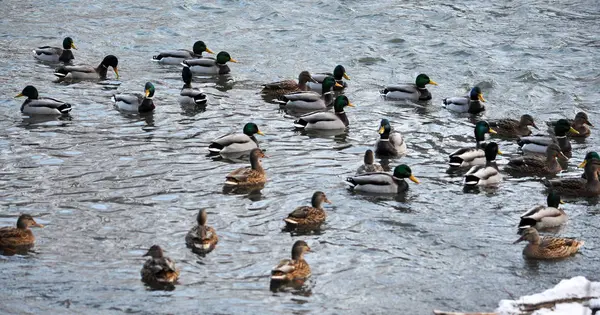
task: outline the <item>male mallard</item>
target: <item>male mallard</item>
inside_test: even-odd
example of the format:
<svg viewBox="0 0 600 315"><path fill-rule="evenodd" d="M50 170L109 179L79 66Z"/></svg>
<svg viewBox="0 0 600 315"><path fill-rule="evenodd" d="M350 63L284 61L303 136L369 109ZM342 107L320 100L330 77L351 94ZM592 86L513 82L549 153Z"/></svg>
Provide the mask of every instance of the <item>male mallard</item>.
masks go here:
<svg viewBox="0 0 600 315"><path fill-rule="evenodd" d="M579 132L572 128L568 120L564 119L559 119L554 127L554 137L550 136L534 136L522 137L518 140L518 144L524 153L532 153L545 154L548 145L552 143L558 143L564 155L570 158L572 149L567 133L570 131L576 134Z"/></svg>
<svg viewBox="0 0 600 315"><path fill-rule="evenodd" d="M332 90L333 86L338 85L333 77L326 77L322 83L322 95L315 92L303 92L288 94L281 97L278 103L285 104L285 109L294 112L306 112L322 110L326 109L333 101L333 94Z"/></svg>
<svg viewBox="0 0 600 315"><path fill-rule="evenodd" d="M280 261L277 266L274 267L271 272L271 281L287 281L304 280L311 276L311 270L304 258L304 253L310 251L310 248L305 241L297 241L293 244L291 259L285 259Z"/></svg>
<svg viewBox="0 0 600 315"><path fill-rule="evenodd" d="M593 127L589 120L588 115L584 112L578 112L573 120L569 120L572 128L579 132L578 134L570 131L568 133L568 137L588 137L591 132L589 126ZM556 122L552 122L547 125L554 126Z"/></svg>
<svg viewBox="0 0 600 315"><path fill-rule="evenodd" d="M588 152L584 158L585 161L589 161L593 159L600 160L600 154L599 156L597 152L590 151L592 152ZM583 172L581 177L584 179L586 179L586 175L585 172Z"/></svg>
<svg viewBox="0 0 600 315"><path fill-rule="evenodd" d="M380 138L376 141L375 148L375 153L379 156L384 156L389 157L405 155L407 150L407 147L402 135L397 131L392 132L392 128L389 121L386 119L381 119L380 126L378 132L380 134Z"/></svg>
<svg viewBox="0 0 600 315"><path fill-rule="evenodd" d="M468 95L460 97L452 97L443 99L443 107L449 110L461 113L477 114L482 112L485 110L485 106L481 103L485 101L481 89L475 85L470 91Z"/></svg>
<svg viewBox="0 0 600 315"><path fill-rule="evenodd" d="M333 73L318 73L313 75L312 77L314 80L313 82L309 82L308 85L309 90L319 93L323 92L322 91L322 84L321 84L326 77L330 76L334 77L335 81L339 84L333 87L333 91L341 91L347 87L347 83L342 80L343 79L350 80L350 78L347 74L345 68L341 65L337 65L334 69Z"/></svg>
<svg viewBox="0 0 600 315"><path fill-rule="evenodd" d="M539 205L532 208L520 216L519 228L533 227L539 230L547 228L557 227L567 222L567 216L563 209L559 208L559 204L565 203L561 201L560 195L553 191L550 191L547 197L547 206Z"/></svg>
<svg viewBox="0 0 600 315"><path fill-rule="evenodd" d="M163 251L159 245L153 245L144 256L151 256L144 264L141 270L142 281L150 285L173 285L178 279L180 272L176 267L173 260L164 256Z"/></svg>
<svg viewBox="0 0 600 315"><path fill-rule="evenodd" d="M251 166L249 167L239 168L231 172L226 176L226 180L225 185L234 186L250 186L261 185L265 183L267 179L265 172L261 164L260 159L266 157L262 150L255 148L250 152L250 156L249 158Z"/></svg>
<svg viewBox="0 0 600 315"><path fill-rule="evenodd" d="M310 130L332 130L345 129L349 124L347 116L343 108L347 106L353 107L354 106L345 95L339 95L334 101L334 113L327 111L310 113L299 117L299 119L294 122L295 127L299 129Z"/></svg>
<svg viewBox="0 0 600 315"><path fill-rule="evenodd" d="M415 84L391 85L384 88L381 92L381 94L390 99L406 100L417 101L424 101L433 99L431 93L427 90L426 85L428 84L437 85L437 83L431 80L426 74L420 74L416 77Z"/></svg>
<svg viewBox="0 0 600 315"><path fill-rule="evenodd" d="M495 142L490 142L485 146L484 151L486 162L485 166L477 165L473 166L465 175L464 182L464 186L484 186L493 185L501 182L502 178L495 161L497 154L502 154Z"/></svg>
<svg viewBox="0 0 600 315"><path fill-rule="evenodd" d="M255 134L264 135L258 128L258 126L254 123L248 123L244 125L243 133L235 133L222 136L212 141L208 148L211 153L222 153L220 154L237 153L246 152L258 147L258 142L254 136Z"/></svg>
<svg viewBox="0 0 600 315"><path fill-rule="evenodd" d="M311 206L304 206L298 207L288 215L288 216L285 220L287 228L291 229L300 228L317 227L323 223L326 218L326 214L322 206L323 203L331 204L324 192L318 191L313 194L311 201Z"/></svg>
<svg viewBox="0 0 600 315"><path fill-rule="evenodd" d="M537 155L526 155L526 156L511 158L504 171L512 173L535 175L547 175L556 174L562 171L562 168L560 164L556 159L560 158L565 160L569 160L562 152L560 148L557 144L553 143L546 148L546 156L544 157Z"/></svg>
<svg viewBox="0 0 600 315"><path fill-rule="evenodd" d="M186 235L185 240L187 247L192 248L192 252L193 251L200 254L207 254L212 251L215 247L218 241L218 237L215 230L211 226L206 226L207 216L206 210L203 209L198 212L197 218L197 225L192 228Z"/></svg>
<svg viewBox="0 0 600 315"><path fill-rule="evenodd" d="M555 191L563 196L584 197L595 197L600 195L600 182L598 178L598 172L600 169L600 159L593 158L588 160L589 153L586 157L586 159L577 167L584 168L585 178L564 178L544 181L549 190Z"/></svg>
<svg viewBox="0 0 600 315"><path fill-rule="evenodd" d="M119 79L118 67L118 59L113 55L107 55L97 67L95 67L89 65L63 66L56 69L54 75L58 77L57 82L62 82L64 81L69 82L79 80L107 80L107 71L108 67L112 67L116 75L116 79Z"/></svg>
<svg viewBox="0 0 600 315"><path fill-rule="evenodd" d="M237 61L230 56L228 52L222 51L217 54L216 59L210 59L206 58L198 59L192 59L184 60L181 64L186 67L189 67L191 71L195 73L206 74L215 74L222 75L230 73L230 69L226 63L231 62L237 63Z"/></svg>
<svg viewBox="0 0 600 315"><path fill-rule="evenodd" d="M32 115L59 115L68 114L72 109L70 104L55 99L49 98L39 98L38 91L34 86L28 85L22 91L22 92L15 96L15 98L24 96L28 97L22 105L20 110L23 114Z"/></svg>
<svg viewBox="0 0 600 315"><path fill-rule="evenodd" d="M57 47L45 46L39 47L33 50L34 56L36 59L48 62L56 63L60 62L67 63L74 59L71 49L77 49L74 44L72 38L67 37L63 39L62 48Z"/></svg>
<svg viewBox="0 0 600 315"><path fill-rule="evenodd" d="M359 167L356 174L358 175L366 173L384 172L384 170L382 166L378 163L374 162L374 155L373 151L369 149L370 150L366 150L364 157L364 164Z"/></svg>
<svg viewBox="0 0 600 315"><path fill-rule="evenodd" d="M261 93L269 98L273 99L277 99L287 94L298 92L307 91L308 89L307 82L316 82L312 77L308 71L302 71L298 77L298 82L291 80L287 80L269 83L264 85Z"/></svg>
<svg viewBox="0 0 600 315"><path fill-rule="evenodd" d="M537 230L531 227L523 229L521 237L512 244L515 244L525 240L529 242L524 248L523 253L526 257L534 259L556 259L570 256L576 253L584 244L584 242L573 239L550 237L548 236L544 237L540 237Z"/></svg>
<svg viewBox="0 0 600 315"><path fill-rule="evenodd" d="M191 83L192 79L192 74L191 70L187 67L182 67L182 77L184 84L180 92L179 103L182 105L197 105L202 106L206 105L207 101L206 95L201 90L192 87Z"/></svg>
<svg viewBox="0 0 600 315"><path fill-rule="evenodd" d="M373 173L367 173L346 178L346 181L353 185L353 190L356 191L368 193L383 194L395 194L407 191L409 187L404 179L407 178L419 185L418 179L412 174L411 168L403 164L395 167L392 175L383 172Z"/></svg>
<svg viewBox="0 0 600 315"><path fill-rule="evenodd" d="M448 165L451 167L463 167L479 165L483 165L486 163L484 150L486 144L481 142L485 140L485 134L488 133L493 134L497 132L492 129L486 121L480 121L475 125L474 132L476 143L475 148L462 148L457 150L449 155L450 160Z"/></svg>
<svg viewBox="0 0 600 315"><path fill-rule="evenodd" d="M489 125L497 132L497 136L510 138L528 136L532 133L528 126L532 126L536 129L540 129L536 125L532 116L528 114L525 114L521 116L520 120L512 119L503 119L495 121L489 121Z"/></svg>
<svg viewBox="0 0 600 315"><path fill-rule="evenodd" d="M17 221L16 228L12 227L4 227L0 228L0 249L13 248L24 246L30 246L34 244L35 238L32 232L28 227L38 227L43 228L43 225L36 222L31 215L23 214L19 216Z"/></svg>
<svg viewBox="0 0 600 315"><path fill-rule="evenodd" d="M143 94L138 93L118 94L113 95L112 99L116 107L121 110L130 112L145 113L151 112L156 108L153 102L153 98L155 91L155 86L150 82L145 83L145 93Z"/></svg>
<svg viewBox="0 0 600 315"><path fill-rule="evenodd" d="M193 46L193 50L182 49L169 51L161 52L157 55L153 56L153 60L158 62L162 64L177 65L185 60L202 58L203 51L211 54L215 53L209 49L203 41L196 41Z"/></svg>

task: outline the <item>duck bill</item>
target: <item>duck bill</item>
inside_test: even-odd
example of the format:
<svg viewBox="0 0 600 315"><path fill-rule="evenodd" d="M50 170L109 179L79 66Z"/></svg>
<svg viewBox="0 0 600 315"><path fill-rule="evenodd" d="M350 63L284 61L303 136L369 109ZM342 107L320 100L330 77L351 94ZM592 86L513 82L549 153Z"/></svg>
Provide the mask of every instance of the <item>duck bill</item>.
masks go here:
<svg viewBox="0 0 600 315"><path fill-rule="evenodd" d="M378 132L379 134L383 134L385 132L385 128L383 126L379 128Z"/></svg>
<svg viewBox="0 0 600 315"><path fill-rule="evenodd" d="M309 81L315 83L320 83L316 80L311 76Z"/></svg>
<svg viewBox="0 0 600 315"><path fill-rule="evenodd" d="M77 50L77 49L74 43L72 43L71 46L71 48Z"/></svg>
<svg viewBox="0 0 600 315"><path fill-rule="evenodd" d="M584 168L586 166L587 162L587 160L585 160L579 164L578 167L579 168Z"/></svg>
<svg viewBox="0 0 600 315"><path fill-rule="evenodd" d="M332 204L332 202L326 198L325 198L324 202L330 204Z"/></svg>
<svg viewBox="0 0 600 315"><path fill-rule="evenodd" d="M592 124L587 120L586 119L584 123L591 127L594 127L594 125Z"/></svg>
<svg viewBox="0 0 600 315"><path fill-rule="evenodd" d="M145 97L148 97L150 95L150 91L149 90L145 90Z"/></svg>
<svg viewBox="0 0 600 315"><path fill-rule="evenodd" d="M531 123L533 124L531 126L536 129L539 130L539 129L535 123Z"/></svg>
<svg viewBox="0 0 600 315"><path fill-rule="evenodd" d="M503 155L502 151L500 150L498 150L497 153L499 155Z"/></svg>
<svg viewBox="0 0 600 315"><path fill-rule="evenodd" d="M566 203L562 200L560 200L559 202L560 204L564 204Z"/></svg>
<svg viewBox="0 0 600 315"><path fill-rule="evenodd" d="M257 130L257 134L264 136L265 134L263 132L259 130L258 132Z"/></svg>
<svg viewBox="0 0 600 315"><path fill-rule="evenodd" d="M485 98L483 96L480 92L478 95L478 99L482 102L486 102Z"/></svg>
<svg viewBox="0 0 600 315"><path fill-rule="evenodd" d="M342 87L344 86L339 83L337 81L335 84L336 87Z"/></svg>
<svg viewBox="0 0 600 315"><path fill-rule="evenodd" d="M205 50L206 52L210 54L214 54L214 52L207 47Z"/></svg>
<svg viewBox="0 0 600 315"><path fill-rule="evenodd" d="M25 96L21 93L20 93L13 98L16 98L22 97Z"/></svg>
<svg viewBox="0 0 600 315"><path fill-rule="evenodd" d="M563 152L559 152L557 156L559 158L566 161L570 159L569 158L565 156Z"/></svg>
<svg viewBox="0 0 600 315"><path fill-rule="evenodd" d="M211 244L209 243L204 243L203 242L202 247L204 250L209 250L211 246Z"/></svg>
<svg viewBox="0 0 600 315"><path fill-rule="evenodd" d="M489 127L488 132L491 134L497 134L497 133L494 129L490 128Z"/></svg>
<svg viewBox="0 0 600 315"><path fill-rule="evenodd" d="M351 103L348 103L348 106L351 107L355 107L355 105Z"/></svg>
<svg viewBox="0 0 600 315"><path fill-rule="evenodd" d="M433 80L429 80L428 84L433 85L437 85L435 86L439 85L434 81Z"/></svg>
<svg viewBox="0 0 600 315"><path fill-rule="evenodd" d="M569 130L571 133L578 134L580 133L575 129L572 127L571 126Z"/></svg>
<svg viewBox="0 0 600 315"><path fill-rule="evenodd" d="M524 240L525 239L525 235L521 236L520 238L513 242L513 244L516 244Z"/></svg>
<svg viewBox="0 0 600 315"><path fill-rule="evenodd" d="M409 179L415 183L418 184L420 183L418 179L413 175L410 175Z"/></svg>
<svg viewBox="0 0 600 315"><path fill-rule="evenodd" d="M348 80L350 80L350 77L346 74L348 73L344 73L343 75L343 79L344 78Z"/></svg>
<svg viewBox="0 0 600 315"><path fill-rule="evenodd" d="M234 63L238 63L238 61L232 58L231 57L229 61Z"/></svg>
<svg viewBox="0 0 600 315"><path fill-rule="evenodd" d="M40 228L44 228L44 225L42 224L36 223L32 225L32 226Z"/></svg>
<svg viewBox="0 0 600 315"><path fill-rule="evenodd" d="M113 67L113 71L114 71L116 75L116 79L120 79L119 78L118 68L117 67Z"/></svg>

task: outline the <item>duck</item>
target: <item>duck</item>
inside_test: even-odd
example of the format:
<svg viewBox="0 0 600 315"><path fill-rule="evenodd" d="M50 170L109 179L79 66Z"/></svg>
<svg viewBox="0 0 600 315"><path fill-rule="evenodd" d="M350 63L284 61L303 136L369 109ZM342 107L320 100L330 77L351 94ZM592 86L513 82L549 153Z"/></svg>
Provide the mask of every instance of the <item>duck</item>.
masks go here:
<svg viewBox="0 0 600 315"><path fill-rule="evenodd" d="M36 222L31 215L27 214L23 214L19 216L15 227L4 227L0 228L0 249L8 249L20 247L25 246L31 246L35 243L35 238L32 231L31 231L30 227L36 227L43 228L44 226Z"/></svg>
<svg viewBox="0 0 600 315"><path fill-rule="evenodd" d="M545 259L555 259L564 258L575 254L584 244L584 242L575 239L552 237L547 236L543 237L540 237L538 232L534 227L529 227L521 230L521 237L512 244L515 244L525 240L529 242L524 248L523 253L527 258L544 260Z"/></svg>
<svg viewBox="0 0 600 315"><path fill-rule="evenodd" d="M513 173L533 175L555 175L563 170L560 164L557 160L559 158L565 160L569 160L562 152L558 144L552 143L547 148L545 157L537 155L528 155L520 157L517 157L510 159L505 169L508 173Z"/></svg>
<svg viewBox="0 0 600 315"><path fill-rule="evenodd" d="M162 248L157 245L152 245L144 256L151 256L144 264L141 270L141 278L143 282L149 285L174 285L178 279L180 272L175 265L175 261L168 257L165 257Z"/></svg>
<svg viewBox="0 0 600 315"><path fill-rule="evenodd" d="M179 103L182 105L190 105L205 106L207 103L207 96L199 89L193 88L191 83L193 75L189 67L182 67L182 77L184 84L180 92Z"/></svg>
<svg viewBox="0 0 600 315"><path fill-rule="evenodd" d="M189 67L192 72L201 74L218 75L222 75L229 74L231 70L226 63L229 62L237 63L238 61L232 58L231 58L230 54L224 51L220 51L216 56L216 59L210 59L206 58L198 59L192 59L184 60L181 64L185 67Z"/></svg>
<svg viewBox="0 0 600 315"><path fill-rule="evenodd" d="M415 84L391 85L384 88L381 93L385 98L390 99L402 100L421 101L426 101L432 99L431 93L427 90L426 85L428 84L435 85L439 85L433 81L425 74L420 74L416 77Z"/></svg>
<svg viewBox="0 0 600 315"><path fill-rule="evenodd" d="M600 169L600 159L593 158L584 160L578 167L584 169L585 178L580 177L578 178L563 178L544 181L544 184L548 189L556 192L563 196L580 197L595 197L600 195L600 182L598 178L598 172Z"/></svg>
<svg viewBox="0 0 600 315"><path fill-rule="evenodd" d="M382 166L378 163L374 162L374 152L369 149L365 151L364 158L364 164L360 166L357 170L356 175L367 173L384 172L384 170Z"/></svg>
<svg viewBox="0 0 600 315"><path fill-rule="evenodd" d="M553 191L549 191L547 198L547 206L540 205L533 207L520 216L520 221L518 225L519 228L523 229L527 227L532 227L538 230L560 226L567 222L568 217L562 208L559 207L560 204L564 204L559 194Z"/></svg>
<svg viewBox="0 0 600 315"><path fill-rule="evenodd" d="M333 103L333 94L332 89L335 85L339 86L339 83L336 83L334 77L326 77L322 83L322 95L312 91L287 94L276 101L284 106L285 110L295 112L308 112L324 110Z"/></svg>
<svg viewBox="0 0 600 315"><path fill-rule="evenodd" d="M376 142L374 147L375 149L375 153L379 156L390 157L401 156L406 154L407 148L406 144L402 135L397 131L392 132L392 128L388 119L382 119L378 131L380 138Z"/></svg>
<svg viewBox="0 0 600 315"><path fill-rule="evenodd" d="M62 66L56 69L54 75L58 77L57 82L70 82L80 80L107 80L107 71L108 67L111 67L115 73L117 81L119 79L118 66L118 58L113 55L107 55L96 68L89 65L76 65Z"/></svg>
<svg viewBox="0 0 600 315"><path fill-rule="evenodd" d="M540 130L535 123L533 118L530 114L525 114L521 116L519 120L513 119L502 119L495 121L488 121L489 125L497 132L496 136L508 138L513 138L527 136L531 135L531 130L527 127L531 126L536 129Z"/></svg>
<svg viewBox="0 0 600 315"><path fill-rule="evenodd" d="M260 131L258 127L255 123L249 122L244 125L242 133L235 133L222 136L212 141L208 148L209 152L213 154L228 154L246 152L259 147L257 140L254 136L255 134L264 135L264 133Z"/></svg>
<svg viewBox="0 0 600 315"><path fill-rule="evenodd" d="M570 131L568 133L568 137L588 137L591 133L590 127L595 127L590 122L588 116L585 112L578 112L573 120L569 120L570 125L579 133L574 133ZM552 122L547 124L553 127L557 122Z"/></svg>
<svg viewBox="0 0 600 315"><path fill-rule="evenodd" d="M251 166L249 167L239 168L231 172L226 176L225 186L254 186L263 185L267 180L265 172L261 164L260 158L266 158L266 156L260 148L255 148L250 152L250 156L249 158Z"/></svg>
<svg viewBox="0 0 600 315"><path fill-rule="evenodd" d="M409 188L409 184L403 179L407 178L419 185L419 180L413 175L409 166L403 164L395 167L392 174L384 173L386 172L367 173L346 178L346 181L352 185L354 191L367 193L380 194L396 194L406 192Z"/></svg>
<svg viewBox="0 0 600 315"><path fill-rule="evenodd" d="M497 132L490 127L486 121L480 121L475 124L474 132L476 143L475 148L461 148L453 152L449 156L449 165L451 168L466 167L471 167L477 165L485 165L486 162L484 149L486 144L481 142L485 140L485 133L495 134Z"/></svg>
<svg viewBox="0 0 600 315"><path fill-rule="evenodd" d="M600 160L600 156L597 152L591 151L592 152L588 152L584 158L585 161L588 161L593 159ZM582 174L581 178L586 179L586 175L584 171Z"/></svg>
<svg viewBox="0 0 600 315"><path fill-rule="evenodd" d="M287 216L284 220L288 229L292 229L312 227L318 227L326 220L326 214L322 206L323 203L331 204L332 202L328 200L326 194L320 190L313 193L311 201L311 206L302 206L298 207Z"/></svg>
<svg viewBox="0 0 600 315"><path fill-rule="evenodd" d="M27 98L21 106L20 110L22 114L31 115L67 115L72 110L72 106L70 104L51 98L40 98L37 90L34 86L28 85L23 89L21 93L17 94L15 98L26 96Z"/></svg>
<svg viewBox="0 0 600 315"><path fill-rule="evenodd" d="M141 113L148 113L154 111L155 105L153 101L153 97L155 93L155 87L151 82L147 82L144 87L145 93L143 94L138 93L116 94L111 97L117 108L123 111Z"/></svg>
<svg viewBox="0 0 600 315"><path fill-rule="evenodd" d="M192 252L193 251L200 254L207 254L211 252L215 248L218 241L218 237L214 228L206 225L207 217L207 213L205 209L199 211L197 218L197 225L192 228L187 234L185 238L185 241L188 248L192 248Z"/></svg>
<svg viewBox="0 0 600 315"><path fill-rule="evenodd" d="M354 106L345 95L339 95L334 101L334 112L324 111L310 113L299 117L299 119L294 122L294 126L298 129L305 130L336 130L345 129L349 124L349 120L344 110L345 106L354 107Z"/></svg>
<svg viewBox="0 0 600 315"><path fill-rule="evenodd" d="M443 107L451 111L462 113L478 114L485 111L485 107L482 103L486 101L481 91L480 87L474 86L466 96L456 97L452 97L443 99Z"/></svg>
<svg viewBox="0 0 600 315"><path fill-rule="evenodd" d="M62 47L42 46L37 48L33 50L33 55L36 59L47 62L56 63L62 62L67 63L71 62L75 58L71 50L72 49L77 49L72 38L70 37L65 37L63 40Z"/></svg>
<svg viewBox="0 0 600 315"><path fill-rule="evenodd" d="M291 80L287 80L269 83L264 85L261 94L271 99L277 99L287 94L298 92L303 92L309 90L307 84L309 82L318 82L314 79L313 79L309 71L302 71L298 77L298 82Z"/></svg>
<svg viewBox="0 0 600 315"><path fill-rule="evenodd" d="M334 77L335 81L339 84L333 87L333 91L343 91L347 87L347 83L342 79L350 80L350 78L347 74L345 69L342 65L338 65L334 68L333 73L317 73L312 76L313 81L308 82L308 86L309 90L319 93L323 92L322 91L322 84L321 84L326 77L330 76Z"/></svg>
<svg viewBox="0 0 600 315"><path fill-rule="evenodd" d="M560 147L564 155L569 158L572 156L572 149L567 132L572 132L576 134L579 132L572 128L568 120L564 119L559 119L554 127L554 137L550 136L536 136L520 137L517 143L521 148L524 153L530 153L545 154L548 145L552 143L557 143Z"/></svg>
<svg viewBox="0 0 600 315"><path fill-rule="evenodd" d="M311 276L311 270L309 265L305 260L303 255L311 250L307 243L301 240L298 240L293 244L291 258L282 260L271 270L271 281L283 282L305 280Z"/></svg>
<svg viewBox="0 0 600 315"><path fill-rule="evenodd" d="M161 52L157 55L153 56L153 60L162 64L175 65L180 65L183 61L191 59L199 59L203 58L203 53L206 52L210 54L214 54L214 52L208 48L206 44L202 41L196 41L193 46L192 50L182 49Z"/></svg>
<svg viewBox="0 0 600 315"><path fill-rule="evenodd" d="M484 151L486 162L485 166L477 165L473 166L465 175L464 181L464 185L469 187L476 186L486 186L498 184L502 181L502 176L499 171L495 161L497 155L501 155L502 153L499 149L497 143L491 142L485 146Z"/></svg>

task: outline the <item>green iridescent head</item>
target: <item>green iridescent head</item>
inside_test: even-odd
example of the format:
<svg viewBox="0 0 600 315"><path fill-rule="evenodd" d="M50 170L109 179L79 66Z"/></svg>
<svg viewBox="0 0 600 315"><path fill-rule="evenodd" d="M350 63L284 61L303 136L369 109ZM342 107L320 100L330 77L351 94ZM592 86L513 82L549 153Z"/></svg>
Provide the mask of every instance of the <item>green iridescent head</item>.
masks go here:
<svg viewBox="0 0 600 315"><path fill-rule="evenodd" d="M258 126L254 123L251 122L244 125L243 132L245 134L249 136L253 136L255 134L264 135L264 133L259 130Z"/></svg>
<svg viewBox="0 0 600 315"><path fill-rule="evenodd" d="M145 85L145 97L147 98L151 98L153 97L155 92L155 88L153 84L151 82L147 82Z"/></svg>
<svg viewBox="0 0 600 315"><path fill-rule="evenodd" d="M222 64L224 64L228 62L232 62L237 63L237 61L238 60L232 59L228 52L222 51L218 53L216 59L217 63Z"/></svg>
<svg viewBox="0 0 600 315"><path fill-rule="evenodd" d="M413 175L410 167L404 164L400 165L399 165L394 168L393 177L397 178L398 179L403 179L407 178L414 182L418 184L419 182L417 178Z"/></svg>
<svg viewBox="0 0 600 315"><path fill-rule="evenodd" d="M65 37L67 38L64 38L63 43L62 42L63 49L77 49L75 45L74 44L73 39L69 37Z"/></svg>
<svg viewBox="0 0 600 315"><path fill-rule="evenodd" d="M15 98L25 96L31 99L38 99L39 95L37 90L34 86L28 85L22 91L22 92L15 96Z"/></svg>
<svg viewBox="0 0 600 315"><path fill-rule="evenodd" d="M547 197L547 203L548 207L558 208L560 206L559 205L565 203L561 200L561 196L557 193L553 191L550 191Z"/></svg>
<svg viewBox="0 0 600 315"><path fill-rule="evenodd" d="M426 74L419 74L416 78L415 83L417 87L421 88L425 88L425 85L429 84L436 85L438 84L430 79Z"/></svg>
<svg viewBox="0 0 600 315"><path fill-rule="evenodd" d="M353 107L354 107L354 104L350 103L349 99L344 95L339 95L334 101L334 111L338 113L340 113L344 111L344 107L348 106Z"/></svg>
<svg viewBox="0 0 600 315"><path fill-rule="evenodd" d="M579 134L579 132L573 128L571 126L570 122L566 119L561 119L559 120L558 120L554 128L555 135L558 136L567 136L565 135L569 132L576 134Z"/></svg>
<svg viewBox="0 0 600 315"><path fill-rule="evenodd" d="M342 65L338 65L334 68L333 75L336 80L342 80L342 78L349 80L350 80L350 78L347 74L345 69Z"/></svg>
<svg viewBox="0 0 600 315"><path fill-rule="evenodd" d="M339 83L338 84L334 78L335 77L329 76L322 81L322 93L326 93L331 91L334 86L342 87Z"/></svg>
<svg viewBox="0 0 600 315"><path fill-rule="evenodd" d="M214 54L214 52L208 48L204 42L202 41L196 41L193 46L193 52L198 55L200 55L204 52L207 52L211 54Z"/></svg>
<svg viewBox="0 0 600 315"><path fill-rule="evenodd" d="M492 129L486 121L480 121L476 123L474 131L474 134L477 141L481 141L485 140L485 133L497 134L496 133L496 131Z"/></svg>

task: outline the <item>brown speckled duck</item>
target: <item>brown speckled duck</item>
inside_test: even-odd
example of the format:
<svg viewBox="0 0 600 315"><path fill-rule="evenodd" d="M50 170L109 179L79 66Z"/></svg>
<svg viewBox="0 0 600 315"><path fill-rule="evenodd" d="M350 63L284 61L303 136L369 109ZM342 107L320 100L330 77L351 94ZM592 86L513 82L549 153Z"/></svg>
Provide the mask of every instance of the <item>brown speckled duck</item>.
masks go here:
<svg viewBox="0 0 600 315"><path fill-rule="evenodd" d="M207 217L207 213L205 209L199 211L197 218L197 225L192 228L187 234L185 238L186 243L187 247L192 248L193 252L201 254L207 254L213 250L218 242L218 237L214 228L206 225Z"/></svg>
<svg viewBox="0 0 600 315"><path fill-rule="evenodd" d="M584 244L584 242L573 239L552 237L540 237L537 230L529 226L521 231L522 236L512 244L515 244L525 240L529 242L524 248L523 253L526 257L534 259L556 259L570 256L576 253Z"/></svg>
<svg viewBox="0 0 600 315"><path fill-rule="evenodd" d="M305 241L296 241L293 246L291 259L285 259L280 261L278 265L273 268L271 272L271 281L294 281L307 279L311 274L311 270L308 264L304 259L304 253L310 251L310 248Z"/></svg>
<svg viewBox="0 0 600 315"><path fill-rule="evenodd" d="M488 121L490 126L497 132L496 136L508 138L513 138L531 135L531 131L529 128L530 125L536 129L540 129L536 125L532 116L527 114L521 116L520 120L512 119L502 119L495 121Z"/></svg>
<svg viewBox="0 0 600 315"><path fill-rule="evenodd" d="M366 173L383 172L384 172L384 170L382 166L374 161L374 155L373 151L369 149L365 152L364 159L364 164L360 166L357 170L356 174L358 175Z"/></svg>
<svg viewBox="0 0 600 315"><path fill-rule="evenodd" d="M32 232L28 227L38 227L42 228L44 225L36 223L36 222L31 215L26 214L22 214L17 221L16 227L4 227L0 228L0 248L14 248L24 246L30 246L34 244L35 238Z"/></svg>
<svg viewBox="0 0 600 315"><path fill-rule="evenodd" d="M550 180L544 182L548 189L556 192L563 196L580 197L595 197L600 195L600 182L598 176L598 172L600 169L600 159L594 158L588 159L588 156L599 156L594 152L590 152L593 154L587 154L585 159L579 166L580 168L584 168L584 172L585 178L578 177L574 178L565 178Z"/></svg>
<svg viewBox="0 0 600 315"><path fill-rule="evenodd" d="M298 207L288 215L288 217L284 220L288 229L319 227L326 219L326 214L322 206L323 203L331 204L324 192L318 191L313 194L311 202L311 206L304 206Z"/></svg>
<svg viewBox="0 0 600 315"><path fill-rule="evenodd" d="M290 93L305 91L309 90L306 82L318 82L314 80L308 71L302 71L298 77L298 82L291 80L287 80L269 83L264 85L261 94L267 98L276 99Z"/></svg>
<svg viewBox="0 0 600 315"><path fill-rule="evenodd" d="M261 164L260 159L266 157L262 150L255 148L250 153L250 161L251 167L238 168L227 175L225 185L232 186L250 186L261 185L267 182L266 175L264 170Z"/></svg>
<svg viewBox="0 0 600 315"><path fill-rule="evenodd" d="M174 260L164 256L163 251L159 245L153 245L144 256L150 256L150 258L145 262L141 271L141 275L142 281L152 286L155 285L174 285L178 278L180 273L180 271L176 268Z"/></svg>
<svg viewBox="0 0 600 315"><path fill-rule="evenodd" d="M560 158L566 161L568 159L562 152L558 144L552 142L546 149L545 157L537 155L526 155L521 157L511 158L504 170L512 174L516 173L526 175L549 175L556 174L562 171L562 167L556 159Z"/></svg>

